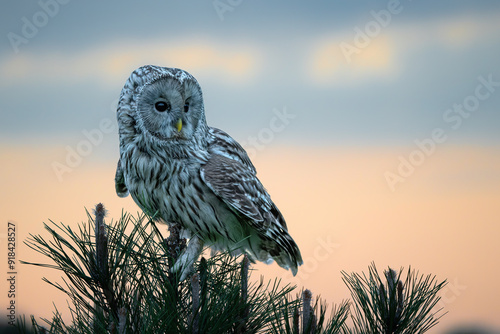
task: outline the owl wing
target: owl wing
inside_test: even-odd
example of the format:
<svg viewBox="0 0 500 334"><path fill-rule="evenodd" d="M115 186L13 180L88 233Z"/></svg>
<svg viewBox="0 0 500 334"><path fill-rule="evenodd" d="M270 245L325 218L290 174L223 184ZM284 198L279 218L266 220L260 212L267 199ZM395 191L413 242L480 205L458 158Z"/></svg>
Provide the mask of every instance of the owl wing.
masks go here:
<svg viewBox="0 0 500 334"><path fill-rule="evenodd" d="M238 161L216 154L215 153L201 169L201 176L203 180L210 189L227 204L231 207L252 220L256 222L263 222L264 219L256 205L258 199L259 193L255 183L255 175Z"/></svg>
<svg viewBox="0 0 500 334"><path fill-rule="evenodd" d="M271 224L277 222L280 227L286 230L287 229L285 221L282 215L271 199L269 195L253 172L240 162L220 155L213 155L201 169L201 178L210 189L229 206L241 214L247 217L254 228L263 232L268 229Z"/></svg>
<svg viewBox="0 0 500 334"><path fill-rule="evenodd" d="M115 176L115 190L119 197L126 197L128 194L128 190L125 183L124 175L123 170L121 164L121 160L118 160L117 168Z"/></svg>
<svg viewBox="0 0 500 334"><path fill-rule="evenodd" d="M234 209L251 219L251 222L257 227L269 226L270 222L277 221L282 228L287 230L286 222L280 211L272 201L269 195L257 177L255 168L243 147L229 135L225 132L216 128L210 127L211 140L209 142L209 151L212 155L208 162L202 168L202 178L209 188L227 204Z"/></svg>
<svg viewBox="0 0 500 334"><path fill-rule="evenodd" d="M214 154L201 169L201 178L205 183L222 201L246 218L250 225L257 233L261 239L260 248L273 258L281 266L292 271L294 276L297 272L297 266L303 263L300 252L296 244L287 231L285 220L254 173L239 161L220 155ZM265 256L259 260L266 261Z"/></svg>
<svg viewBox="0 0 500 334"><path fill-rule="evenodd" d="M267 261L266 256L271 256L281 266L292 271L294 276L297 272L297 267L303 263L301 255L297 245L288 233L284 218L257 177L255 169L243 148L233 139L223 131L215 129L211 131L214 138L209 144L210 158L202 165L200 173L203 181L217 196L231 208L245 217L250 225L257 233L261 240L259 247L267 255L259 254L254 254L263 261Z"/></svg>
<svg viewBox="0 0 500 334"><path fill-rule="evenodd" d="M210 136L209 149L211 153L219 154L232 159L239 161L255 175L256 174L256 170L246 152L241 145L225 132L219 129L210 126L209 130Z"/></svg>

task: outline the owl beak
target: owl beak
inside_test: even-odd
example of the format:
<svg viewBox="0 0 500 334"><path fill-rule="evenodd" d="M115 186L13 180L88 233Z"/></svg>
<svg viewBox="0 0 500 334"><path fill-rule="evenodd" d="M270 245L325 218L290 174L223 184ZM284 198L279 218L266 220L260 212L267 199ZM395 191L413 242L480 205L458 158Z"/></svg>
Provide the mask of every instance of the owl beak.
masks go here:
<svg viewBox="0 0 500 334"><path fill-rule="evenodd" d="M182 120L180 117L179 120L178 120L176 125L178 132L180 132L182 128Z"/></svg>

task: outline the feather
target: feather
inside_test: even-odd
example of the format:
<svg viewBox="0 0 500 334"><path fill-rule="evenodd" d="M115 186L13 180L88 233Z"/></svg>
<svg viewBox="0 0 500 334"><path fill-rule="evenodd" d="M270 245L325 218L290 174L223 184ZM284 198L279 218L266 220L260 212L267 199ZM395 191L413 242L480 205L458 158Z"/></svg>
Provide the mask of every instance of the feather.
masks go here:
<svg viewBox="0 0 500 334"><path fill-rule="evenodd" d="M268 263L274 259L282 268L290 269L295 276L302 259L298 247L288 232L284 218L257 177L255 168L242 146L224 131L207 126L201 89L194 76L180 69L147 65L139 68L132 73L121 92L117 112L120 140L120 156L115 177L115 187L118 195L123 198L129 193L143 211L168 224L179 224L183 233L191 237L187 250L179 259L173 268L182 274L183 278L187 277L193 268L192 264L205 244L218 250L230 250L235 253L244 252L254 259ZM158 102L170 108L158 108Z"/></svg>

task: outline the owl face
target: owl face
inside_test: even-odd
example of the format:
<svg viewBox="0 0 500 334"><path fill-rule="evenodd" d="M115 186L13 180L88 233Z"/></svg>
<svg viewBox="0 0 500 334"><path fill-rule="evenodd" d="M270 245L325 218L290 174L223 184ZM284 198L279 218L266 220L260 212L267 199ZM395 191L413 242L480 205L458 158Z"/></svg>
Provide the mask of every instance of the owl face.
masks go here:
<svg viewBox="0 0 500 334"><path fill-rule="evenodd" d="M192 139L201 128L206 125L204 115L204 109L201 89L193 77L188 77L181 80L177 77L170 75L165 75L145 84L139 91L139 95L137 99L137 116L142 126L150 135L163 142L183 141Z"/></svg>

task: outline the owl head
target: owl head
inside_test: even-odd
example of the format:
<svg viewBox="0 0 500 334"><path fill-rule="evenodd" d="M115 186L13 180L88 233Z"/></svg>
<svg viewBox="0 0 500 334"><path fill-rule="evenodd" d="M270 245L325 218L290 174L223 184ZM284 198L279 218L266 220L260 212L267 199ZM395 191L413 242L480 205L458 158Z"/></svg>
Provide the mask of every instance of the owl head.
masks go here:
<svg viewBox="0 0 500 334"><path fill-rule="evenodd" d="M191 141L205 133L207 127L205 118L202 91L196 79L190 74L180 69L147 65L139 68L131 74L122 91L118 107L118 120L121 129L124 121L129 125L126 121L127 116L132 119L136 134L140 134L149 139L166 145ZM121 120L121 113L126 113L125 118Z"/></svg>

